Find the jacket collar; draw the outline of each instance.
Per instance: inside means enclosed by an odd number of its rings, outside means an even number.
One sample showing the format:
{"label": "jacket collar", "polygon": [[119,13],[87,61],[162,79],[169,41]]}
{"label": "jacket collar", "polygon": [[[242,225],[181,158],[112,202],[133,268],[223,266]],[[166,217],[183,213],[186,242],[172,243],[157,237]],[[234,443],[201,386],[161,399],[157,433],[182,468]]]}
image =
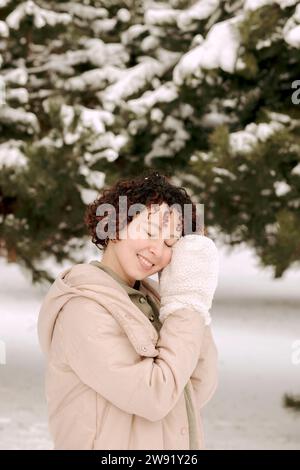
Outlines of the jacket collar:
{"label": "jacket collar", "polygon": [[[115,319],[124,331],[132,345],[139,355],[147,357],[154,357],[158,355],[158,351],[155,347],[158,339],[158,333],[150,321],[142,314],[137,306],[135,306],[122,286],[107,273],[99,268],[88,263],[81,263],[64,270],[58,276],[50,288],[43,302],[39,313],[38,326],[39,338],[41,347],[45,354],[49,353],[55,323],[60,311],[68,300],[74,297],[83,297],[93,300],[108,311]],[[160,300],[159,295],[151,281],[146,279],[141,281],[141,287],[145,292],[155,296],[158,301]]]}
{"label": "jacket collar", "polygon": [[96,266],[103,270],[109,274],[120,284],[126,289],[126,291],[129,295],[132,294],[140,294],[139,290],[141,283],[141,281],[136,281],[135,286],[136,284],[136,287],[132,287],[127,284],[123,278],[110,268],[102,263],[103,262],[96,260],[92,260],[89,264]]}

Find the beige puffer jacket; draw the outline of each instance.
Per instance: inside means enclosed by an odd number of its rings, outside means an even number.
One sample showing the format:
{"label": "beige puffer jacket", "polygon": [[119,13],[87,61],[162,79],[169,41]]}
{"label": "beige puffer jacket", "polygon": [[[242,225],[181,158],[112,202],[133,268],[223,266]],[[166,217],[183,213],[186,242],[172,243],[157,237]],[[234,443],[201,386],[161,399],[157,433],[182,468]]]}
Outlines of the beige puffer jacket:
{"label": "beige puffer jacket", "polygon": [[[46,380],[45,389],[48,407],[49,427],[56,449],[164,450],[189,449],[188,420],[183,389],[188,386],[197,418],[198,449],[205,449],[200,410],[210,399],[216,390],[218,373],[218,354],[211,330],[197,312],[191,309],[178,309],[165,320],[159,335],[152,324],[133,303],[122,287],[109,274],[88,263],[81,263],[62,271],[50,288],[41,306],[38,321],[39,342],[46,359]],[[156,283],[149,278],[141,281],[141,289],[150,295],[159,298]]]}

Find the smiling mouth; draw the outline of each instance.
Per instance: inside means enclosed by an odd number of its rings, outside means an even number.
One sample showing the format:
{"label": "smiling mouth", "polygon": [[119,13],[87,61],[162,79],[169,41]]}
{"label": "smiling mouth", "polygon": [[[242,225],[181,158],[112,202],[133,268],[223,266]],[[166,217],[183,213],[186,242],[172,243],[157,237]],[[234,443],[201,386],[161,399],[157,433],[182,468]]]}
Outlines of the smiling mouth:
{"label": "smiling mouth", "polygon": [[143,268],[148,270],[152,268],[155,265],[153,264],[148,262],[143,256],[138,254],[137,256],[139,259],[140,263]]}

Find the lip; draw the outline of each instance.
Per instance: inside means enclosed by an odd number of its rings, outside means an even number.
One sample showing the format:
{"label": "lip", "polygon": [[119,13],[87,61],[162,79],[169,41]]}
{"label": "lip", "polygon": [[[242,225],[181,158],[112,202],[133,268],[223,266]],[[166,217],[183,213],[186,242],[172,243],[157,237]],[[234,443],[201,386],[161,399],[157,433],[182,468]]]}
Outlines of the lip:
{"label": "lip", "polygon": [[153,268],[153,264],[151,262],[151,266],[147,266],[143,263],[142,258],[142,257],[146,259],[148,262],[149,260],[147,258],[142,255],[137,254],[137,256],[139,260],[141,266],[144,270],[148,271],[152,269]]}

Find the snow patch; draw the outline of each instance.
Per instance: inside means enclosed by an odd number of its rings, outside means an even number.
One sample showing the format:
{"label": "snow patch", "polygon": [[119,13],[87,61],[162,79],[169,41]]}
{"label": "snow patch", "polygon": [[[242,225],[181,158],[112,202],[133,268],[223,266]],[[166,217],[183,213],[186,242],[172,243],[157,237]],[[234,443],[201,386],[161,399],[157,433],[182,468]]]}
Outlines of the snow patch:
{"label": "snow patch", "polygon": [[278,182],[274,182],[274,184],[275,194],[279,197],[286,195],[291,189],[290,185],[289,185],[284,181],[276,181]]}
{"label": "snow patch", "polygon": [[40,29],[47,25],[48,26],[54,27],[58,24],[67,24],[71,22],[72,16],[67,13],[58,13],[48,9],[44,9],[35,4],[32,0],[28,0],[15,8],[12,13],[9,14],[6,19],[6,22],[9,28],[16,30],[20,28],[20,24],[22,20],[28,16],[33,18],[33,22],[36,28]]}
{"label": "snow patch", "polygon": [[297,4],[298,0],[246,0],[244,3],[244,9],[247,10],[255,10],[260,8],[264,6],[275,4],[279,5],[282,9],[292,6],[296,4]]}
{"label": "snow patch", "polygon": [[231,150],[235,153],[248,153],[252,151],[258,142],[264,142],[267,140],[275,133],[282,130],[284,127],[281,123],[274,121],[269,122],[271,123],[252,123],[246,126],[244,130],[235,132],[230,134],[229,139]]}
{"label": "snow patch", "polygon": [[299,163],[292,169],[291,173],[292,175],[296,175],[300,176],[300,163]]}
{"label": "snow patch", "polygon": [[23,141],[12,140],[8,140],[7,142],[0,144],[0,169],[6,167],[17,168],[26,166],[27,162],[27,158],[23,152],[20,150],[23,145]]}
{"label": "snow patch", "polygon": [[129,100],[127,104],[129,108],[132,112],[138,116],[142,116],[149,112],[152,108],[158,104],[162,103],[166,103],[174,101],[178,96],[177,90],[175,86],[172,82],[168,82],[154,90],[145,92],[142,96],[138,98],[133,100]]}
{"label": "snow patch", "polygon": [[176,66],[173,73],[174,81],[177,85],[181,85],[187,80],[193,76],[197,78],[201,81],[204,75],[203,69],[214,69],[219,67],[226,72],[230,73],[234,72],[238,56],[238,52],[240,43],[240,38],[237,26],[240,22],[243,16],[238,16],[215,24],[209,31],[205,40],[198,46],[194,48],[184,55]]}
{"label": "snow patch", "polygon": [[158,26],[175,25],[182,31],[188,31],[196,21],[206,20],[208,18],[216,11],[220,4],[220,0],[200,0],[195,2],[192,6],[184,10],[170,8],[164,3],[157,4],[155,8],[148,8],[145,13],[144,20],[146,24]]}
{"label": "snow patch", "polygon": [[296,48],[300,48],[300,4],[298,4],[294,13],[292,17],[288,19],[283,29],[283,36],[285,41],[291,46]]}
{"label": "snow patch", "polygon": [[107,87],[105,91],[99,93],[98,95],[102,101],[105,108],[110,111],[113,111],[115,107],[120,100],[124,100],[137,93],[142,89],[156,76],[160,76],[165,72],[166,65],[152,58],[148,58],[141,63],[125,71],[119,71],[119,80],[115,83]]}

